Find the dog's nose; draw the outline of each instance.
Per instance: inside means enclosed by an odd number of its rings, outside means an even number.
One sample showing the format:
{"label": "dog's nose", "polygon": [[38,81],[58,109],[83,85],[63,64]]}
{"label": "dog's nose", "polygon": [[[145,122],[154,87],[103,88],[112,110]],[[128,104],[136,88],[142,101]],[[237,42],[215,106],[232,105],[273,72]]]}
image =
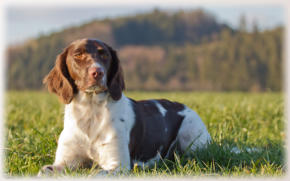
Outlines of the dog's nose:
{"label": "dog's nose", "polygon": [[104,76],[104,72],[102,68],[100,67],[90,67],[88,71],[89,76],[90,76],[95,79],[99,79],[103,77]]}

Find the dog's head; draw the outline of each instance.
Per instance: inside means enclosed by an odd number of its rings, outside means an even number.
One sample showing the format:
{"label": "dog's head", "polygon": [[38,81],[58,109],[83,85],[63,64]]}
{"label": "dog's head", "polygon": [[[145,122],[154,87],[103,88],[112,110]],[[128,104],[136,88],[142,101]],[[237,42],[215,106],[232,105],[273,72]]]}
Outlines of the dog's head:
{"label": "dog's head", "polygon": [[103,42],[95,39],[81,39],[73,42],[60,54],[57,57],[54,67],[44,79],[43,81],[47,86],[49,91],[57,94],[62,102],[66,104],[70,103],[75,95],[80,91],[88,93],[93,93],[97,94],[99,93],[108,92],[114,100],[119,100],[125,87],[121,66],[115,50]]}

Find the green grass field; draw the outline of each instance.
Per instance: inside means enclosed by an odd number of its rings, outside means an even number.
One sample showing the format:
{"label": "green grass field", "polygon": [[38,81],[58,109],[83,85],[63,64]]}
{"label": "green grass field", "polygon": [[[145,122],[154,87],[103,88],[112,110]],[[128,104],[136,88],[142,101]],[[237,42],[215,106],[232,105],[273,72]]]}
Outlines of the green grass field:
{"label": "green grass field", "polygon": [[[163,93],[151,92],[125,92],[126,95],[137,100],[141,99],[162,98],[181,102],[187,105],[198,113],[205,123],[213,139],[213,141],[206,150],[199,150],[187,157],[181,154],[175,154],[175,160],[161,160],[154,166],[149,168],[135,167],[128,175],[133,176],[240,176],[284,176],[286,171],[285,144],[284,98],[282,93],[206,93],[172,92]],[[41,167],[44,165],[53,163],[58,138],[63,126],[63,106],[58,101],[56,96],[43,92],[8,92],[6,95],[5,110],[6,116],[5,129],[5,142],[4,175],[9,177],[12,176],[35,176]],[[81,169],[73,171],[67,169],[66,172],[69,176],[86,176],[98,172],[99,168]],[[235,146],[244,151],[239,154],[234,153],[229,150]],[[258,152],[247,152],[245,148],[258,148],[263,151]]]}

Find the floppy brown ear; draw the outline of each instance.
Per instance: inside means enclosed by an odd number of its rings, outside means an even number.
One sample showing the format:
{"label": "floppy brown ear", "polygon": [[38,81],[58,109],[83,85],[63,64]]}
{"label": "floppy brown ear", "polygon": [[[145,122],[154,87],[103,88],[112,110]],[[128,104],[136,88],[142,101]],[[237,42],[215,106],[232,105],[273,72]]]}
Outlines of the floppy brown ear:
{"label": "floppy brown ear", "polygon": [[68,104],[70,103],[73,97],[74,93],[73,85],[72,85],[70,76],[69,75],[67,68],[66,62],[67,52],[67,48],[66,50],[59,55],[58,55],[56,60],[55,65],[48,75],[43,79],[43,83],[47,85],[49,91],[58,95],[58,96],[62,103]]}
{"label": "floppy brown ear", "polygon": [[125,89],[125,85],[124,80],[122,69],[120,65],[120,62],[117,55],[116,51],[111,48],[111,47],[107,45],[108,48],[112,57],[112,59],[110,67],[108,73],[108,80],[107,82],[108,90],[113,100],[118,100],[120,99],[122,95],[122,91]]}

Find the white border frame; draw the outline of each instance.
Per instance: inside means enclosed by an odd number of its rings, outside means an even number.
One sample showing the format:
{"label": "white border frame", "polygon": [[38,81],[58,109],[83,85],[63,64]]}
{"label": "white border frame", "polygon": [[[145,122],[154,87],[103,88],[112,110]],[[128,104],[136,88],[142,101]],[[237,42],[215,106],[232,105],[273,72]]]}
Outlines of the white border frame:
{"label": "white border frame", "polygon": [[[215,0],[145,0],[138,0],[140,1],[132,0],[108,0],[100,2],[101,1],[83,0],[2,0],[0,3],[0,72],[0,119],[1,123],[0,128],[1,133],[3,134],[4,118],[4,105],[5,97],[5,86],[6,78],[5,80],[6,64],[5,51],[6,47],[5,32],[6,21],[5,16],[5,8],[9,6],[51,6],[49,7],[58,6],[64,6],[68,5],[75,6],[85,6],[89,4],[104,6],[119,5],[152,5],[157,6],[161,4],[176,6],[185,6],[186,4],[199,5],[268,5],[281,5],[284,9],[285,18],[284,20],[285,24],[284,43],[284,53],[283,57],[284,59],[283,72],[284,70],[283,88],[285,92],[285,115],[286,121],[285,125],[286,131],[286,136],[287,154],[286,158],[287,166],[288,169],[290,165],[288,161],[289,135],[290,125],[288,124],[290,103],[289,101],[290,79],[288,71],[286,71],[290,69],[290,55],[289,51],[290,33],[290,1],[284,0],[245,0],[241,1],[229,0],[219,0],[218,2]],[[1,136],[0,141],[0,150],[1,148],[0,157],[1,161],[0,168],[1,174],[0,179],[6,179],[3,175],[3,162],[4,164],[3,155],[3,146],[4,136]],[[279,178],[285,180],[289,180],[289,172],[287,169],[286,174],[286,177],[268,177],[265,179],[275,179]],[[215,179],[215,177],[194,177],[193,179],[201,180],[203,179],[210,180]],[[246,177],[237,178],[223,177],[218,177],[218,179],[235,179],[235,180],[243,178],[250,179]],[[264,177],[253,178],[259,180],[264,180]],[[24,177],[18,179],[32,179],[33,177],[30,178]],[[174,178],[169,177],[165,179],[173,180]],[[154,178],[149,178],[154,180],[158,180],[160,179]],[[186,177],[181,180],[187,179]]]}

